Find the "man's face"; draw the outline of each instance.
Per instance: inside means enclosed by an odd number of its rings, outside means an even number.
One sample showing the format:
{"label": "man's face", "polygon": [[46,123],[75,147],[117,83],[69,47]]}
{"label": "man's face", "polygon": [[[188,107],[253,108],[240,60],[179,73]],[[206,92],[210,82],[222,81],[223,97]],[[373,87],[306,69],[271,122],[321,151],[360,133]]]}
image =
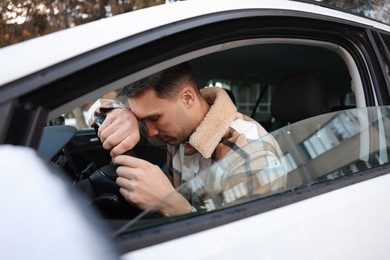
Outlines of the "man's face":
{"label": "man's face", "polygon": [[147,129],[147,133],[149,137],[155,136],[165,143],[172,145],[177,145],[188,139],[192,131],[189,126],[192,124],[187,121],[190,119],[188,111],[180,98],[170,99],[161,98],[157,97],[154,91],[148,89],[138,96],[129,98],[129,105],[131,110],[139,120],[143,122]]}

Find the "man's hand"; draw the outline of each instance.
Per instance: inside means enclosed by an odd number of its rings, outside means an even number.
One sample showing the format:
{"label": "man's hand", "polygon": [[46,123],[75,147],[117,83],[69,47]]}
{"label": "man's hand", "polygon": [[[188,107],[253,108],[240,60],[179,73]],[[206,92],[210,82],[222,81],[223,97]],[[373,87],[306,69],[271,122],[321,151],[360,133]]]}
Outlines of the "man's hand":
{"label": "man's hand", "polygon": [[[178,215],[191,212],[191,207],[188,202],[181,194],[177,193],[167,177],[158,166],[152,164],[147,161],[133,157],[124,155],[121,155],[114,158],[114,163],[120,165],[117,169],[117,173],[118,177],[116,181],[120,188],[120,192],[126,200],[135,204],[142,209],[146,209],[153,206],[157,206],[156,210],[167,216],[172,215]],[[164,199],[163,203],[157,204],[163,199]]]}
{"label": "man's hand", "polygon": [[139,124],[137,119],[133,113],[129,109],[125,108],[119,109],[114,109],[110,112],[108,114],[98,131],[98,136],[102,143],[104,149],[110,150],[110,154],[113,158],[119,155],[123,154],[131,149],[138,143],[140,139]]}

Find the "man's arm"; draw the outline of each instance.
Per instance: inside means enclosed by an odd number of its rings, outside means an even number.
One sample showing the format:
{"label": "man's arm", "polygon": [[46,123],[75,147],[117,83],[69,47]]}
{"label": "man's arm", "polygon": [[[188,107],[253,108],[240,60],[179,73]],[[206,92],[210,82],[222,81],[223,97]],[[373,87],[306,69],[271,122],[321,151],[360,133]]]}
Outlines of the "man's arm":
{"label": "man's arm", "polygon": [[98,121],[100,125],[98,129],[97,134],[101,141],[103,148],[110,151],[111,158],[123,154],[133,148],[140,140],[140,127],[137,119],[133,113],[123,104],[115,100],[103,99],[99,99],[91,106],[88,112],[87,120],[90,126],[91,126]]}
{"label": "man's arm", "polygon": [[114,109],[108,113],[104,121],[99,128],[97,134],[101,141],[104,149],[110,150],[110,154],[112,158],[123,154],[133,148],[140,140],[140,130],[138,121],[134,114],[127,108],[122,108],[118,109]]}
{"label": "man's arm", "polygon": [[97,119],[102,121],[97,134],[101,141],[104,149],[109,150],[111,157],[114,157],[123,154],[131,149],[139,143],[147,144],[148,143],[155,146],[164,146],[166,145],[156,138],[151,138],[147,137],[147,132],[146,127],[142,125],[131,111],[130,109],[118,101],[105,99],[98,99],[91,107],[88,112],[87,121],[91,127]]}

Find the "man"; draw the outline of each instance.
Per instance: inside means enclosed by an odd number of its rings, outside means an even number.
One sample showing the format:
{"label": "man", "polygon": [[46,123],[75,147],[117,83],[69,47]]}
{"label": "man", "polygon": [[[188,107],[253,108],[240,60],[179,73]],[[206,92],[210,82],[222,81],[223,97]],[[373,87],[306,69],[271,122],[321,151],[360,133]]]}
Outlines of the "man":
{"label": "man", "polygon": [[[254,120],[238,112],[225,90],[218,88],[206,88],[199,91],[188,63],[183,63],[165,70],[139,81],[123,90],[123,94],[128,97],[129,107],[127,108],[117,103],[104,104],[101,102],[94,105],[93,110],[99,114],[110,108],[121,108],[111,110],[97,132],[105,149],[109,150],[115,164],[119,165],[117,183],[120,187],[120,193],[130,202],[143,209],[155,206],[155,210],[167,216],[184,214],[201,208],[198,202],[205,192],[214,198],[218,197],[222,204],[226,205],[248,196],[266,194],[284,187],[285,181],[285,173],[277,146],[273,138],[267,134],[266,130]],[[139,121],[143,126],[149,138],[157,138],[168,146],[168,176],[158,167],[144,160],[122,154],[134,147],[140,140],[142,135],[139,126]],[[198,175],[204,185],[201,193],[189,189],[183,189],[179,192],[174,189]]]}

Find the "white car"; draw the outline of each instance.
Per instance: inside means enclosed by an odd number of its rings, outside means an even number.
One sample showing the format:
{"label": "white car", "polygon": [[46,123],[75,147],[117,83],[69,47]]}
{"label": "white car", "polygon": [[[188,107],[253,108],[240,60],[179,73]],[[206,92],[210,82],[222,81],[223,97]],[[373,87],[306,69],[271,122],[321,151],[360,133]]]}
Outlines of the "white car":
{"label": "white car", "polygon": [[[376,21],[311,3],[285,1],[239,0],[207,1],[199,0],[172,3],[140,10],[89,23],[0,49],[0,114],[1,118],[0,144],[30,147],[43,159],[58,168],[62,176],[70,179],[74,190],[86,195],[91,206],[99,212],[98,218],[112,233],[106,237],[118,248],[121,259],[268,259],[387,259],[390,254],[390,163],[390,26]],[[185,61],[191,64],[200,86],[217,86],[227,89],[233,96],[238,110],[260,122],[279,143],[288,172],[286,188],[279,193],[261,197],[253,196],[239,204],[229,205],[205,197],[203,210],[179,217],[161,217],[149,210],[141,211],[123,200],[115,183],[115,170],[106,151],[102,149],[94,129],[65,125],[64,121],[84,124],[83,119],[68,121],[69,115],[82,115],[84,106],[111,91],[116,91],[146,76]],[[132,153],[165,169],[165,148],[139,144]],[[187,184],[195,192],[203,187],[195,180]],[[12,168],[7,168],[5,175],[14,175]],[[15,241],[15,249],[24,247]]]}

